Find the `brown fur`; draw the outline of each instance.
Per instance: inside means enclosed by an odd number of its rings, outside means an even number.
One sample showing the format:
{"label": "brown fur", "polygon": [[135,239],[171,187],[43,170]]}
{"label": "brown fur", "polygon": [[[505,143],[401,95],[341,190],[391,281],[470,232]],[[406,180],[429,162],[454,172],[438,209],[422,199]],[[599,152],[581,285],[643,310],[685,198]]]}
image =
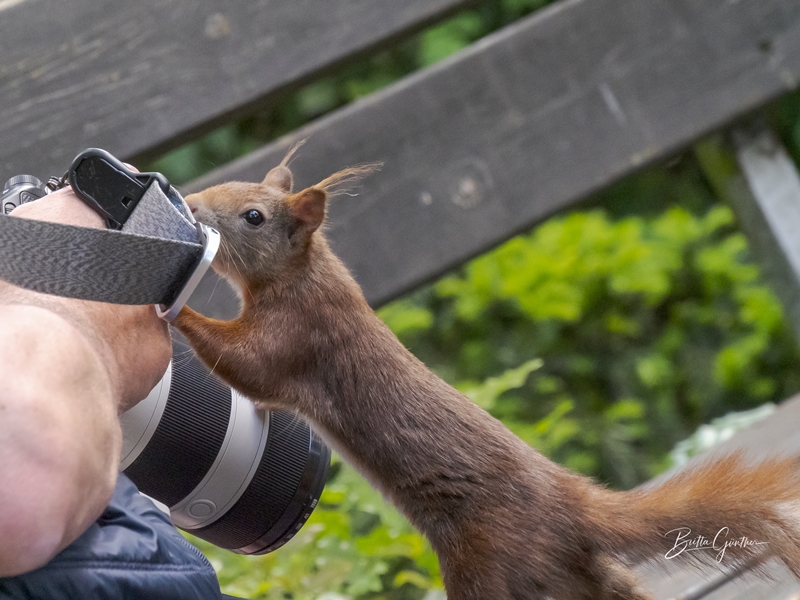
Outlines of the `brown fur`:
{"label": "brown fur", "polygon": [[[285,161],[259,184],[225,183],[187,198],[198,219],[220,230],[224,241],[214,268],[239,288],[244,303],[240,316],[232,321],[213,321],[186,307],[175,321],[200,356],[224,381],[263,406],[290,409],[307,419],[343,457],[354,465],[427,536],[439,557],[449,600],[564,599],[649,599],[628,567],[637,561],[663,557],[675,541],[664,534],[680,526],[712,539],[721,528],[729,526],[732,536],[765,542],[800,577],[800,511],[795,504],[800,484],[794,461],[772,461],[756,467],[745,467],[737,457],[727,457],[671,479],[656,489],[614,493],[552,462],[518,439],[502,424],[437,377],[405,349],[369,307],[353,278],[331,251],[321,231],[327,189],[362,174],[364,169],[349,170],[293,195],[292,178]],[[743,561],[765,546],[727,549],[724,563]],[[261,226],[248,225],[240,215],[254,208],[266,217]],[[714,551],[685,552],[682,557],[714,561]]]}

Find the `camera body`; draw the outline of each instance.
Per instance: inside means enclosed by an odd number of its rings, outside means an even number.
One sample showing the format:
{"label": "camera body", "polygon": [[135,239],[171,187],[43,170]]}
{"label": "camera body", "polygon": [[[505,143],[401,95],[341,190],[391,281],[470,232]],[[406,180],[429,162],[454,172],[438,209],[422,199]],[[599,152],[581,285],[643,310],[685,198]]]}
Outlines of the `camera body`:
{"label": "camera body", "polygon": [[23,174],[10,178],[3,187],[0,197],[0,209],[4,215],[8,215],[17,207],[22,204],[39,199],[48,193],[46,186],[39,179],[34,176]]}
{"label": "camera body", "polygon": [[[175,525],[220,547],[244,554],[261,554],[275,550],[292,538],[310,516],[324,488],[330,461],[330,451],[313,431],[294,414],[281,411],[257,411],[253,403],[213,377],[194,355],[179,333],[173,331],[173,358],[164,376],[145,399],[120,417],[123,434],[123,448],[120,468],[142,492],[167,506]],[[6,216],[22,204],[39,199],[60,186],[64,180],[52,179],[46,184],[30,175],[17,175],[6,182],[0,195],[0,208]],[[168,200],[186,205],[175,190]],[[168,184],[161,174],[151,174]]]}

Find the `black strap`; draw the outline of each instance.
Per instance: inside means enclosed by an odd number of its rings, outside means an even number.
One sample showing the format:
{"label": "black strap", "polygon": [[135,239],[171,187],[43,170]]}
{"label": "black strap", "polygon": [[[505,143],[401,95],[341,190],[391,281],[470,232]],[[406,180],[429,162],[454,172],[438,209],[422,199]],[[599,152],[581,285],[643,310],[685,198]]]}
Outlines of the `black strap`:
{"label": "black strap", "polygon": [[122,304],[171,304],[191,271],[199,260],[203,249],[202,244],[133,234],[122,231],[88,228],[33,220],[0,215],[0,255],[8,258],[0,261],[0,279],[34,291],[68,297]]}

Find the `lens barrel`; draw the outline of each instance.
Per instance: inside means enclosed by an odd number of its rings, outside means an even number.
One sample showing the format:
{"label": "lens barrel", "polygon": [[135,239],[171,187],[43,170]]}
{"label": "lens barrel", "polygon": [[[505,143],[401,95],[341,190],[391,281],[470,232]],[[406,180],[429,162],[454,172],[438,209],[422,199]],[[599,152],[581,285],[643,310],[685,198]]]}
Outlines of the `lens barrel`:
{"label": "lens barrel", "polygon": [[168,372],[146,399],[122,416],[123,449],[120,469],[146,494],[169,507],[173,522],[179,527],[220,547],[244,554],[260,554],[272,551],[283,545],[302,527],[316,505],[325,483],[331,453],[310,428],[294,414],[280,411],[259,412],[251,402],[217,380],[191,353],[176,351]]}

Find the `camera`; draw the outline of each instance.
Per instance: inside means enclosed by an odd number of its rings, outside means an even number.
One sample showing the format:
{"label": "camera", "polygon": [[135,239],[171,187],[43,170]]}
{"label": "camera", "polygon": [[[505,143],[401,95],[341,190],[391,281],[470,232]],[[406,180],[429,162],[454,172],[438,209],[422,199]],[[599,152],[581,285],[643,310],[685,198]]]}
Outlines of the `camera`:
{"label": "camera", "polygon": [[11,178],[4,185],[0,199],[0,208],[3,214],[7,215],[21,204],[41,198],[49,192],[46,187],[40,180],[34,176],[22,174]]}
{"label": "camera", "polygon": [[[292,413],[281,411],[258,411],[253,403],[216,379],[197,358],[182,336],[173,329],[173,358],[164,376],[145,399],[120,417],[123,439],[120,469],[136,484],[140,491],[168,507],[174,524],[187,532],[223,548],[244,554],[262,554],[275,550],[291,539],[306,521],[317,504],[325,484],[330,460],[330,451],[308,425]],[[33,176],[21,175],[8,179],[0,195],[0,207],[6,216],[20,205],[40,198],[58,187],[56,178],[45,184]]]}

